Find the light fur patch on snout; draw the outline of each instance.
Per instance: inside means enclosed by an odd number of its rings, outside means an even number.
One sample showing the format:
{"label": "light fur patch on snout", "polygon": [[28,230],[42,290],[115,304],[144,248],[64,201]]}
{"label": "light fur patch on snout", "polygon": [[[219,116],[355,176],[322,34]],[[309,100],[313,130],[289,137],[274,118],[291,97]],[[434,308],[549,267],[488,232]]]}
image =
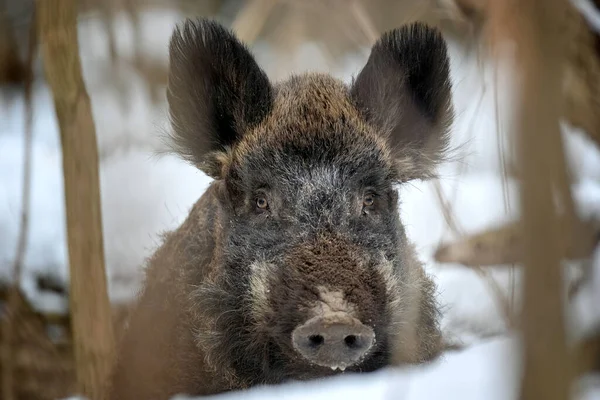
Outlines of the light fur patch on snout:
{"label": "light fur patch on snout", "polygon": [[317,289],[319,295],[319,299],[316,303],[312,310],[314,316],[341,313],[346,313],[351,316],[356,316],[356,306],[347,300],[343,292],[338,290],[332,290],[324,286],[318,286]]}
{"label": "light fur patch on snout", "polygon": [[276,267],[274,264],[266,262],[257,261],[250,264],[250,292],[252,307],[252,316],[256,321],[260,321],[270,310],[269,301],[269,278],[274,272]]}
{"label": "light fur patch on snout", "polygon": [[419,339],[417,335],[417,329],[419,324],[422,280],[422,270],[413,257],[404,257],[404,263],[405,276],[403,280],[394,269],[394,262],[387,259],[382,253],[381,260],[376,267],[385,282],[388,299],[387,307],[390,317],[388,328],[388,337],[390,344],[393,365],[416,362],[419,356]]}
{"label": "light fur patch on snout", "polygon": [[391,315],[395,317],[393,323],[397,323],[396,318],[400,318],[402,308],[401,297],[401,288],[400,279],[394,269],[394,263],[381,254],[381,258],[376,265],[376,269],[383,280],[386,288],[386,293],[388,297],[388,308]]}

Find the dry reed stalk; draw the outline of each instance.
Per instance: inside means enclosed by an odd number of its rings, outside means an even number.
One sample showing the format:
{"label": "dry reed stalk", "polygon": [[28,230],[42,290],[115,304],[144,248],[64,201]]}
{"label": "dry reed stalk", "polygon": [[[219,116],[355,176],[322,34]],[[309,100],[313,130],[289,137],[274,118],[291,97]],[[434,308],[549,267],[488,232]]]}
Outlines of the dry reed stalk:
{"label": "dry reed stalk", "polygon": [[[563,33],[568,37],[566,70],[562,79],[565,103],[562,116],[572,124],[583,129],[588,136],[600,147],[600,115],[597,111],[600,106],[600,39],[598,34],[574,5],[570,3],[565,6],[562,21],[565,29]],[[489,21],[490,8],[493,8],[493,2],[488,0],[435,0],[441,12],[459,28],[467,25],[480,27]],[[597,6],[599,1],[594,0]]]}
{"label": "dry reed stalk", "polygon": [[[285,4],[279,7],[274,14],[274,18],[278,23],[272,27],[272,30],[265,32],[272,43],[274,51],[278,58],[282,58],[287,57],[295,52],[301,44],[307,41],[308,32],[307,31],[308,27],[306,23],[306,9]],[[289,61],[276,62],[273,71],[274,80],[289,74],[290,66]]]}
{"label": "dry reed stalk", "polygon": [[92,0],[91,4],[87,4],[88,7],[92,6],[100,11],[100,19],[104,27],[104,31],[106,32],[109,51],[109,56],[112,66],[115,67],[119,58],[117,48],[117,44],[115,26],[115,17],[118,13],[122,13],[128,18],[131,23],[133,33],[134,53],[134,62],[140,62],[141,58],[141,50],[139,44],[141,44],[143,39],[139,19],[139,10],[143,7],[148,7],[153,5],[147,1],[144,1],[145,4],[137,0]]}
{"label": "dry reed stalk", "polygon": [[438,6],[439,7],[447,12],[447,16],[458,21],[467,22],[472,22],[482,16],[486,10],[489,0],[435,0]]}
{"label": "dry reed stalk", "polygon": [[592,29],[583,16],[575,7],[571,7],[565,16],[572,39],[569,44],[568,49],[570,62],[567,67],[564,85],[565,93],[565,115],[570,123],[583,129],[590,138],[600,147],[600,114],[598,110],[600,106],[600,39],[597,32]]}
{"label": "dry reed stalk", "polygon": [[307,37],[314,42],[321,43],[324,49],[330,65],[335,65],[342,58],[350,52],[365,48],[372,44],[371,40],[365,37],[365,35],[360,29],[356,29],[356,24],[355,19],[348,7],[348,2],[340,0],[321,2],[323,3],[313,3],[312,7],[306,9],[306,13],[303,22],[306,25]]}
{"label": "dry reed stalk", "polygon": [[238,14],[232,25],[232,30],[235,31],[239,38],[243,41],[249,44],[253,43],[260,34],[270,15],[274,8],[277,4],[279,0],[250,0]]}
{"label": "dry reed stalk", "polygon": [[[490,273],[479,265],[474,262],[471,266],[488,287],[493,294],[497,304],[502,312],[504,321],[509,328],[515,327],[515,319],[511,310],[511,301],[504,295],[502,290]],[[456,236],[464,236],[463,231],[454,217],[451,205],[447,201],[442,190],[439,180],[435,180],[434,185],[437,199],[447,226]],[[440,257],[443,263],[445,258],[438,256],[439,248],[433,257],[440,263]],[[452,261],[445,261],[446,262],[454,262]]]}
{"label": "dry reed stalk", "polygon": [[104,259],[98,164],[98,152],[90,101],[83,79],[78,49],[77,26],[77,0],[38,0],[38,24],[46,77],[52,92],[61,135],[66,206],[70,273],[70,306],[79,393],[92,400],[100,399],[114,357],[114,341],[111,317],[111,309],[108,297]]}
{"label": "dry reed stalk", "polygon": [[436,198],[441,209],[446,224],[454,234],[459,235],[463,235],[462,229],[454,217],[454,213],[450,204],[446,199],[442,190],[441,185],[439,180],[435,180],[433,183],[436,194]]}
{"label": "dry reed stalk", "polygon": [[600,326],[597,330],[596,334],[584,339],[576,345],[573,356],[574,360],[574,366],[573,377],[581,376],[591,372],[600,372]]}
{"label": "dry reed stalk", "polygon": [[37,31],[34,9],[34,16],[30,26],[27,59],[25,64],[24,77],[25,124],[23,153],[22,208],[20,218],[20,229],[12,272],[12,285],[8,290],[5,309],[6,309],[5,317],[2,323],[2,346],[1,350],[2,370],[2,399],[7,400],[16,399],[14,381],[15,358],[14,354],[15,342],[15,330],[16,322],[19,317],[17,304],[20,294],[22,269],[27,247],[27,240],[28,236],[31,184],[32,148],[33,136],[33,107],[32,103],[33,87],[33,62],[37,48]]}
{"label": "dry reed stalk", "polygon": [[[564,241],[563,252],[568,251],[570,247],[576,249],[576,252],[587,251],[590,256],[597,242],[591,240],[596,236],[591,228],[578,218],[571,190],[571,178],[566,160],[566,154],[564,150],[563,139],[559,128],[556,133],[557,145],[548,147],[548,158],[553,161],[548,165],[552,170],[549,175],[554,177],[553,182],[560,208],[564,218],[561,233],[567,236]],[[565,3],[562,7],[563,14],[560,18],[564,20],[561,35],[563,48],[560,59],[562,63],[557,76],[562,84],[557,95],[563,95],[558,98],[560,115],[568,114],[568,108],[569,88],[565,87],[567,73],[573,65],[573,58],[570,51],[574,41],[578,39],[578,25],[583,23],[581,16],[568,0],[561,0]],[[574,22],[570,19],[580,17]],[[589,132],[592,134],[597,132]]]}
{"label": "dry reed stalk", "polygon": [[377,40],[380,34],[379,30],[375,26],[371,18],[366,9],[365,5],[359,0],[352,0],[349,6],[349,11],[356,21],[356,22],[363,33],[367,41],[372,44]]}
{"label": "dry reed stalk", "polygon": [[131,24],[133,32],[133,42],[137,44],[134,48],[134,59],[136,63],[140,63],[142,60],[142,53],[140,44],[142,43],[143,39],[141,25],[139,17],[139,11],[142,6],[139,0],[122,0],[122,5],[124,13],[126,14]]}
{"label": "dry reed stalk", "polygon": [[561,140],[558,118],[561,114],[562,98],[562,81],[565,56],[564,47],[563,18],[567,5],[565,0],[530,0],[526,1],[507,0],[500,2],[488,2],[489,35],[494,45],[507,39],[514,42],[516,70],[519,80],[521,96],[516,102],[517,120],[515,135],[519,168],[522,178],[521,197],[524,256],[524,287],[522,317],[522,326],[524,341],[524,374],[521,391],[521,399],[563,400],[569,397],[569,368],[564,321],[560,259],[565,255],[561,243],[560,226],[553,198],[552,185],[559,181],[559,169],[563,165],[551,166],[558,161],[552,158],[561,153]]}
{"label": "dry reed stalk", "polygon": [[99,6],[100,12],[100,19],[103,25],[104,30],[107,34],[107,38],[109,54],[109,58],[113,68],[116,64],[118,58],[115,31],[114,20],[115,9],[114,11],[114,0],[104,0],[95,4]]}
{"label": "dry reed stalk", "polygon": [[432,14],[434,0],[405,0],[401,1],[393,0],[356,0],[363,12],[368,16],[375,31],[382,32],[400,27],[401,25],[417,21],[432,23],[437,19]]}
{"label": "dry reed stalk", "polygon": [[[338,46],[345,51],[351,50],[363,47],[370,47],[378,37],[378,34],[374,33],[372,24],[369,22],[370,18],[365,14],[364,9],[358,3],[354,7],[351,7],[354,2],[350,3],[342,0],[335,0],[333,1],[325,2],[323,8],[320,12],[323,22],[330,21],[331,24],[325,24],[324,27],[328,30],[324,32],[328,37],[328,42],[332,45]],[[357,20],[357,13],[362,20]],[[362,26],[363,22],[370,26]],[[327,14],[327,19],[322,17]]]}

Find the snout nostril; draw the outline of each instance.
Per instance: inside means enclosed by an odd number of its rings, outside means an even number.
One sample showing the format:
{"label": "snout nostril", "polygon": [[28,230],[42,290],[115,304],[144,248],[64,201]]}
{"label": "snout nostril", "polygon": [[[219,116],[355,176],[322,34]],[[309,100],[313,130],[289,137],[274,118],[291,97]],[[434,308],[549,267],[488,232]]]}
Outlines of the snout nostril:
{"label": "snout nostril", "polygon": [[312,347],[317,347],[323,344],[324,342],[324,337],[321,335],[311,335],[309,338],[309,342]]}
{"label": "snout nostril", "polygon": [[357,337],[354,335],[349,335],[344,338],[345,345],[346,344],[348,347],[353,348],[357,343]]}
{"label": "snout nostril", "polygon": [[342,312],[327,312],[322,315],[315,316],[294,329],[291,336],[293,348],[307,361],[313,364],[334,369],[345,370],[353,367],[362,362],[367,357],[375,342],[375,334],[372,328],[363,324],[352,316]]}

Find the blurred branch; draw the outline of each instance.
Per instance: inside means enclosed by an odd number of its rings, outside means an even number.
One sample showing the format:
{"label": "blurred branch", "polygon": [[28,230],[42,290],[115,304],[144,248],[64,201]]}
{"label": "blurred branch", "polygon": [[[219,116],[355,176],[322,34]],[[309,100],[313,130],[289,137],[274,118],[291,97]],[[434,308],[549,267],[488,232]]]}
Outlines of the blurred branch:
{"label": "blurred branch", "polygon": [[355,19],[359,27],[363,32],[365,36],[369,43],[374,44],[379,37],[380,33],[375,26],[372,21],[367,11],[362,3],[358,0],[352,0],[349,8],[352,15]]}
{"label": "blurred branch", "polygon": [[600,50],[598,46],[600,42],[600,37],[587,22],[582,14],[574,6],[570,8],[564,18],[569,22],[568,27],[572,39],[568,48],[569,62],[566,68],[564,81],[565,99],[565,117],[572,124],[583,129],[596,145],[600,146],[600,98]]}
{"label": "blurred branch", "polygon": [[[439,246],[434,255],[435,260],[440,263],[458,263],[470,267],[505,265],[516,263],[521,263],[524,259],[524,248],[522,226],[519,222],[512,222],[502,226],[464,237],[455,242]],[[596,223],[577,220],[577,224],[581,227],[579,235],[571,235],[567,230],[561,230],[562,236],[560,244],[567,259],[581,259],[590,257],[600,237],[600,228]],[[564,217],[560,224],[566,224]]]}
{"label": "blurred branch", "polygon": [[20,292],[22,271],[27,247],[31,190],[32,144],[33,108],[32,102],[33,80],[33,62],[37,48],[37,33],[35,17],[31,22],[27,58],[25,66],[25,88],[24,92],[25,112],[23,158],[22,205],[20,220],[20,229],[12,272],[13,276],[12,283],[8,290],[6,304],[6,311],[2,326],[2,400],[12,400],[16,399],[14,382],[14,350],[15,322],[19,317],[17,303]]}
{"label": "blurred branch", "polygon": [[[115,9],[113,0],[103,0],[105,1],[98,2],[96,6],[99,6],[100,12],[100,20],[102,23],[107,36],[107,40],[109,55],[110,60],[113,67],[116,63],[118,58],[114,23],[114,19]],[[139,43],[138,41],[133,43]]]}
{"label": "blurred branch", "polygon": [[38,18],[46,77],[52,92],[61,135],[64,174],[70,273],[70,308],[72,317],[73,337],[79,388],[79,393],[93,400],[100,399],[114,357],[114,341],[104,262],[99,180],[97,143],[90,102],[83,79],[78,50],[77,25],[77,0],[38,0]]}
{"label": "blurred branch", "polygon": [[130,66],[143,78],[147,85],[150,93],[150,97],[153,103],[156,104],[163,93],[162,91],[167,84],[168,71],[168,67],[161,62],[149,59],[146,59],[141,56],[134,58]]}
{"label": "blurred branch", "polygon": [[[600,35],[595,30],[591,21],[592,15],[588,15],[592,6],[582,7],[582,0],[568,2],[563,9],[564,13],[561,21],[566,29],[562,33],[568,38],[566,49],[566,62],[562,88],[565,103],[561,115],[572,124],[584,130],[591,139],[600,147],[600,115],[597,111],[600,107]],[[458,27],[466,25],[477,26],[489,25],[493,2],[485,0],[435,0],[440,11]],[[582,14],[587,9],[588,14]]]}
{"label": "blurred branch", "polygon": [[462,235],[462,230],[454,217],[454,214],[451,208],[452,208],[450,204],[445,197],[439,180],[436,179],[433,183],[436,194],[437,201],[440,206],[444,219],[447,225],[454,234],[458,235]]}
{"label": "blurred branch", "polygon": [[278,0],[249,0],[242,10],[239,13],[232,24],[232,28],[241,40],[249,44],[253,43],[260,34],[275,5],[277,4]]}

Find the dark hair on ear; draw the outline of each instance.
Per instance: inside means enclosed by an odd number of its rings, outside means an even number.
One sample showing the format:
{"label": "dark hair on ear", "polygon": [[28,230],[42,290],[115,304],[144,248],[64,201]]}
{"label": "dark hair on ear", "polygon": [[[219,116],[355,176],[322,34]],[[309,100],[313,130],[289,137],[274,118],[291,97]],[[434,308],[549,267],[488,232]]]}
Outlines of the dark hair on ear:
{"label": "dark hair on ear", "polygon": [[388,142],[394,151],[397,162],[398,175],[402,181],[419,178],[424,179],[434,176],[437,165],[443,160],[449,141],[449,130],[453,117],[449,61],[446,44],[439,30],[418,22],[385,33],[373,46],[367,63],[354,80],[350,90],[351,96],[367,121],[373,125],[388,138]]}
{"label": "dark hair on ear", "polygon": [[267,75],[257,64],[253,56],[245,45],[238,40],[233,33],[218,23],[207,19],[188,20],[176,28],[170,40],[169,51],[170,62],[167,95],[170,118],[173,130],[172,137],[172,147],[185,159],[193,163],[213,178],[220,178],[222,164],[227,158],[228,149],[232,147],[246,131],[260,122],[270,111],[273,99],[273,91]]}

